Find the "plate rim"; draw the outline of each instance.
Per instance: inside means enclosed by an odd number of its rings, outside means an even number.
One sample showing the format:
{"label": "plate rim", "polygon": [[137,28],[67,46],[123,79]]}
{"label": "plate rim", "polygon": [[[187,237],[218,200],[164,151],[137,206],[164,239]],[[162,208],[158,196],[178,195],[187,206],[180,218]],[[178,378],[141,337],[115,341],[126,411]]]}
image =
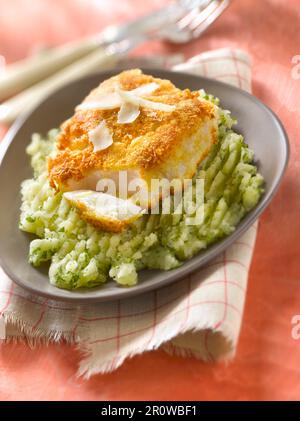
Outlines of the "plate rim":
{"label": "plate rim", "polygon": [[[209,247],[211,251],[208,255],[203,257],[200,263],[195,259],[194,261],[190,260],[184,261],[181,267],[168,271],[160,271],[164,276],[163,285],[161,279],[154,280],[153,283],[147,282],[145,285],[137,283],[137,289],[135,286],[127,288],[123,287],[113,292],[103,290],[101,295],[96,295],[91,293],[101,291],[101,289],[89,289],[89,295],[84,297],[75,293],[82,294],[84,290],[68,290],[57,288],[58,294],[46,291],[42,291],[23,283],[22,279],[15,275],[6,264],[0,254],[0,265],[8,277],[19,286],[35,295],[52,299],[57,301],[61,301],[86,304],[99,302],[119,300],[129,298],[162,288],[187,276],[198,269],[205,268],[205,264],[214,258],[233,243],[238,238],[249,229],[267,207],[277,192],[287,168],[290,155],[290,147],[287,133],[280,119],[272,109],[255,96],[242,89],[224,82],[211,78],[180,71],[180,72],[154,67],[153,68],[141,67],[142,72],[154,72],[165,73],[166,77],[172,73],[175,73],[184,78],[192,76],[208,82],[229,88],[246,97],[269,113],[275,122],[283,140],[284,150],[285,155],[281,167],[273,181],[274,187],[269,193],[267,197],[263,196],[262,200],[239,223],[236,230],[228,236],[220,240]],[[1,166],[7,151],[14,138],[28,119],[39,107],[51,97],[55,96],[60,90],[82,81],[96,76],[101,77],[104,75],[114,75],[125,68],[115,68],[101,72],[94,72],[79,79],[65,84],[64,87],[56,90],[34,107],[20,115],[8,130],[3,139],[0,145],[0,166]],[[71,296],[59,295],[60,290],[65,294],[69,293]]]}

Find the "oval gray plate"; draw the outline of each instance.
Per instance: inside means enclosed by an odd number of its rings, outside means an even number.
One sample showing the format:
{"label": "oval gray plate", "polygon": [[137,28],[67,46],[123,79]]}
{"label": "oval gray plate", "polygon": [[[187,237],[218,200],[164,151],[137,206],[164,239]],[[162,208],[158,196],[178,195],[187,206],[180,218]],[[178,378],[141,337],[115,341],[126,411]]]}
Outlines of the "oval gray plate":
{"label": "oval gray plate", "polygon": [[59,289],[49,283],[47,269],[42,270],[32,267],[27,260],[30,240],[32,237],[18,229],[20,201],[20,184],[24,179],[33,177],[29,159],[25,151],[33,132],[45,133],[50,129],[57,126],[73,113],[74,108],[88,92],[103,80],[119,72],[116,70],[90,76],[68,85],[49,97],[35,110],[15,123],[7,134],[2,149],[0,172],[0,196],[1,200],[0,215],[0,262],[5,272],[18,284],[36,294],[55,299],[82,302],[92,302],[125,298],[164,286],[181,278],[203,265],[220,253],[245,232],[267,206],[275,193],[286,168],[289,153],[288,140],[282,125],[273,112],[253,96],[237,88],[214,80],[182,73],[178,73],[162,70],[144,69],[144,71],[158,77],[170,79],[176,86],[193,90],[203,88],[208,92],[220,98],[222,107],[231,110],[233,115],[239,120],[236,130],[244,135],[246,141],[255,152],[255,158],[266,183],[265,194],[255,209],[242,220],[233,234],[204,251],[185,263],[180,268],[169,271],[147,270],[140,272],[138,285],[130,288],[119,287],[115,282],[111,281],[100,287],[87,290],[70,291]]}

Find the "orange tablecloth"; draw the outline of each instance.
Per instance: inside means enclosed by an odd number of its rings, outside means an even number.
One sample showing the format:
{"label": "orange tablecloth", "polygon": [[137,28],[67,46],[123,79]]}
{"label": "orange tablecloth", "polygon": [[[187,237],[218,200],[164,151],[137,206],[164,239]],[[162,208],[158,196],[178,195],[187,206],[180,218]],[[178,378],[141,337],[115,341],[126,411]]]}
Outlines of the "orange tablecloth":
{"label": "orange tablecloth", "polygon": [[[112,374],[95,376],[88,381],[76,379],[75,374],[79,356],[73,346],[61,345],[42,346],[33,350],[22,344],[8,344],[0,347],[0,400],[22,400],[106,400],[223,399],[300,399],[300,342],[291,337],[291,319],[296,314],[300,314],[300,148],[300,69],[293,69],[292,57],[300,54],[300,15],[299,0],[235,0],[230,8],[214,26],[200,39],[180,48],[159,43],[150,43],[147,52],[182,51],[187,57],[209,49],[227,46],[243,48],[253,57],[253,92],[274,110],[281,118],[289,135],[291,146],[291,158],[287,174],[278,194],[261,219],[257,243],[250,275],[245,313],[237,356],[234,361],[226,365],[222,363],[206,364],[200,361],[168,356],[161,350],[133,358]],[[161,0],[127,1],[110,0],[108,8],[106,0],[34,0],[28,5],[28,0],[0,0],[0,52],[9,62],[23,57],[34,48],[45,43],[56,44],[101,29],[106,23],[118,22],[161,4]],[[6,130],[0,127],[0,136]]]}

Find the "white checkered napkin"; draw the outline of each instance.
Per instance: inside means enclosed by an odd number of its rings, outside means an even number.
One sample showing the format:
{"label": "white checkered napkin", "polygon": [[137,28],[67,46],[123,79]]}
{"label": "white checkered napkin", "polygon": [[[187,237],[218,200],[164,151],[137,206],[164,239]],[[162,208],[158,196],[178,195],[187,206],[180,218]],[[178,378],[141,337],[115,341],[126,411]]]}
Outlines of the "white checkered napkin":
{"label": "white checkered napkin", "polygon": [[173,70],[189,72],[200,75],[219,80],[238,87],[251,93],[251,65],[249,57],[243,50],[235,50],[224,48],[203,53],[193,57],[184,63],[174,66]]}
{"label": "white checkered napkin", "polygon": [[[17,286],[0,270],[0,328],[1,336],[5,335],[5,322],[7,339],[16,338],[26,338],[30,344],[35,344],[38,340],[57,341],[63,338],[70,342],[77,343],[79,348],[83,353],[78,373],[87,376],[116,369],[128,357],[160,347],[171,353],[187,356],[191,355],[206,360],[230,357],[234,355],[242,318],[249,269],[256,236],[256,224],[219,257],[189,277],[164,288],[131,299],[87,306],[80,306],[48,300],[31,294]],[[251,81],[249,60],[246,54],[237,50],[223,49],[202,54],[181,65],[177,65],[175,70],[183,70],[213,77],[250,90]]]}

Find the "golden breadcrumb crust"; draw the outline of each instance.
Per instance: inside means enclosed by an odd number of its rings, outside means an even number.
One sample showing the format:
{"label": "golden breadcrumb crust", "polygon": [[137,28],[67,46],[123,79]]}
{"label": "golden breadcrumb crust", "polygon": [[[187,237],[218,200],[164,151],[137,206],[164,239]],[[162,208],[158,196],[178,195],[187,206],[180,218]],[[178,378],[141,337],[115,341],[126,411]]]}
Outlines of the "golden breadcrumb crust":
{"label": "golden breadcrumb crust", "polygon": [[[182,143],[182,138],[187,138],[197,131],[202,124],[216,117],[214,106],[200,97],[198,92],[192,92],[188,89],[182,90],[178,89],[169,80],[163,80],[144,74],[137,69],[123,72],[103,82],[87,96],[83,102],[96,100],[96,96],[103,92],[110,91],[117,85],[125,90],[130,90],[155,81],[160,87],[148,96],[147,99],[165,104],[176,105],[176,109],[171,112],[164,112],[140,107],[140,114],[134,122],[129,124],[117,124],[117,116],[119,109],[109,110],[78,110],[72,117],[62,124],[60,133],[57,140],[58,151],[56,156],[48,160],[48,168],[50,184],[55,188],[64,189],[69,179],[80,180],[94,170],[116,170],[137,169],[142,173],[158,171]],[[88,137],[88,132],[97,126],[104,119],[113,137],[114,142],[109,148],[97,152],[93,152],[93,146]],[[216,137],[214,133],[212,144]]]}

